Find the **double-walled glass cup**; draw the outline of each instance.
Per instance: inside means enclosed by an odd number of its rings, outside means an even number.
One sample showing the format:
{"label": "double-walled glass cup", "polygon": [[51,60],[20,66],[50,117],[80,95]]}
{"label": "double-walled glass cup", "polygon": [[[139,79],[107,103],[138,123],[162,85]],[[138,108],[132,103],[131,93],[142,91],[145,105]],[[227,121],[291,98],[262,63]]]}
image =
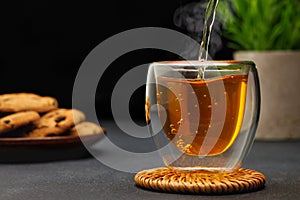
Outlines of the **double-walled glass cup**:
{"label": "double-walled glass cup", "polygon": [[254,63],[249,61],[165,61],[151,64],[148,71],[146,90],[146,118],[149,129],[166,166],[178,170],[198,170],[222,172],[230,172],[238,169],[241,165],[243,160],[249,151],[253,142],[259,118],[260,102],[260,97],[259,82],[256,68]]}

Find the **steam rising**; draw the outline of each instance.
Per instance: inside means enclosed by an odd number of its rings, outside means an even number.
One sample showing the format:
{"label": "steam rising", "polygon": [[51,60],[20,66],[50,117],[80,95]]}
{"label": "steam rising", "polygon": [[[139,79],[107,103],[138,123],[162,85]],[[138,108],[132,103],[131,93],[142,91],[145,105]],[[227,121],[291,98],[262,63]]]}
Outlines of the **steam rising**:
{"label": "steam rising", "polygon": [[[196,2],[190,3],[177,9],[174,14],[174,24],[178,27],[186,31],[188,35],[200,43],[202,39],[203,35],[204,21],[205,17],[206,1]],[[209,55],[213,58],[218,51],[222,48],[221,31],[221,23],[215,20],[212,31],[209,49]],[[187,46],[183,47],[183,51],[182,55],[191,59],[197,59],[199,55],[199,46],[192,45],[187,42],[186,41],[185,45]]]}

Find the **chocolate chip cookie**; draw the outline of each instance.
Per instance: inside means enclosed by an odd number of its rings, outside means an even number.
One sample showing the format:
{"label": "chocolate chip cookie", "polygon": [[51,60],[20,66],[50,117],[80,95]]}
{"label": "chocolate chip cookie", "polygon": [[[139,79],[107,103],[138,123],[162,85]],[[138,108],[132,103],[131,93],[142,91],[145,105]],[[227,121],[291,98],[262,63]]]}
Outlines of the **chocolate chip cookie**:
{"label": "chocolate chip cookie", "polygon": [[96,124],[91,122],[83,122],[78,124],[69,131],[69,134],[72,135],[86,136],[87,135],[100,134],[105,132],[105,130],[103,128]]}
{"label": "chocolate chip cookie", "polygon": [[23,126],[29,125],[30,124],[40,119],[40,115],[37,112],[33,111],[24,111],[26,112],[22,112],[11,114],[0,119],[0,135],[17,129]]}
{"label": "chocolate chip cookie", "polygon": [[0,95],[0,112],[12,112],[31,111],[35,111],[41,113],[47,112],[58,108],[58,103],[56,99],[52,97],[43,97],[35,94],[29,93],[15,93],[11,94],[6,94]]}
{"label": "chocolate chip cookie", "polygon": [[84,113],[78,110],[74,109],[59,109],[50,112],[41,117],[39,120],[34,123],[35,127],[35,129],[34,129],[28,133],[28,137],[40,137],[55,136],[64,134],[66,131],[70,129],[75,125],[85,120],[85,116]]}

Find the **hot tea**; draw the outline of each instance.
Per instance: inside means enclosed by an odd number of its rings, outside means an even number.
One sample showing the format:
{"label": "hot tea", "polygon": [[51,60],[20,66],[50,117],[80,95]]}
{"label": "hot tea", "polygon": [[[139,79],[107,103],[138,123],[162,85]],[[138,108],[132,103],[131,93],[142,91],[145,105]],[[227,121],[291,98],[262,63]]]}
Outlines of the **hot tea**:
{"label": "hot tea", "polygon": [[[180,79],[164,77],[158,77],[157,92],[157,103],[163,106],[166,111],[160,110],[159,113],[166,112],[166,120],[161,118],[163,125],[163,130],[167,136],[181,152],[191,155],[214,155],[221,154],[229,148],[239,133],[242,124],[246,95],[247,75],[232,75],[219,78],[204,79]],[[214,108],[214,114],[212,119],[212,111]],[[196,102],[191,100],[196,97]]]}

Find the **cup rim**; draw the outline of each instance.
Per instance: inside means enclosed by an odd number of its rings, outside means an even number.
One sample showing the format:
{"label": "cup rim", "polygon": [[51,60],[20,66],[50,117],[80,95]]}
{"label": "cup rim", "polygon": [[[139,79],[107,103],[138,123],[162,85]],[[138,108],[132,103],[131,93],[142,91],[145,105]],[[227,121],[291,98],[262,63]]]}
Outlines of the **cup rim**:
{"label": "cup rim", "polygon": [[165,65],[174,66],[178,66],[197,65],[197,66],[202,65],[216,65],[221,66],[240,65],[250,65],[255,66],[254,62],[249,60],[208,60],[204,61],[198,60],[175,60],[171,61],[165,61],[153,62],[152,65],[159,66],[167,66]]}

